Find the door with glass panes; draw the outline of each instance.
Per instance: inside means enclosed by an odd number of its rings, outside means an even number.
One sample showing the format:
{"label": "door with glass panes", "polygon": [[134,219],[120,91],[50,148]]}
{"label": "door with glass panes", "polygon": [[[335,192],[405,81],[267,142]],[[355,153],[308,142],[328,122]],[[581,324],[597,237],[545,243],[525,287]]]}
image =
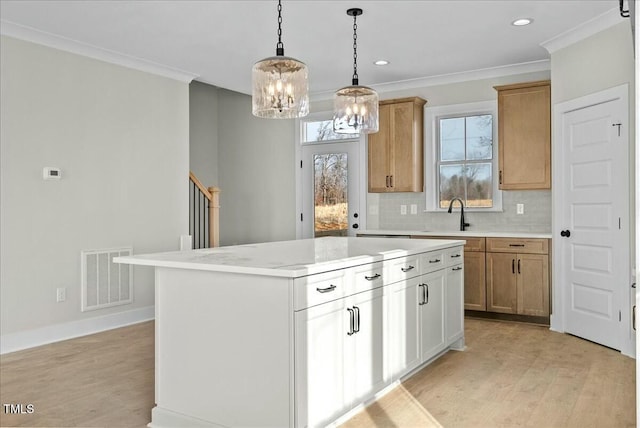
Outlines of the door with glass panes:
{"label": "door with glass panes", "polygon": [[359,227],[359,197],[358,193],[359,167],[359,136],[345,136],[336,134],[330,129],[331,121],[319,121],[303,123],[303,143],[301,151],[302,185],[302,238],[310,238],[328,236],[355,236]]}

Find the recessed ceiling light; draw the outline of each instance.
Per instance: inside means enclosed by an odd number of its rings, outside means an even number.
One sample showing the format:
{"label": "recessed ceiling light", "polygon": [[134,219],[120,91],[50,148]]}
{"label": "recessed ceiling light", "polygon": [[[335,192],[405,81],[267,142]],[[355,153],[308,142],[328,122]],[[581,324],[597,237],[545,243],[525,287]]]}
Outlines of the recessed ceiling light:
{"label": "recessed ceiling light", "polygon": [[375,65],[381,66],[388,65],[390,62],[388,60],[384,60],[382,59],[374,62]]}
{"label": "recessed ceiling light", "polygon": [[512,22],[512,25],[517,26],[523,26],[531,24],[533,21],[533,19],[529,18],[521,18]]}

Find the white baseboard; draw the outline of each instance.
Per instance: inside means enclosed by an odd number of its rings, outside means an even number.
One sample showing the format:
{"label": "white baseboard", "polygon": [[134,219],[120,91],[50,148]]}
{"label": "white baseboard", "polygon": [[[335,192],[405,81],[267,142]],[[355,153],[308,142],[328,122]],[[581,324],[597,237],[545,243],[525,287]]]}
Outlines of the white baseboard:
{"label": "white baseboard", "polygon": [[98,317],[94,317],[66,323],[58,324],[31,330],[15,333],[7,334],[0,336],[0,355],[25,349],[60,341],[96,333],[103,331],[151,320],[155,319],[155,311],[154,306],[149,306],[124,312],[120,312]]}

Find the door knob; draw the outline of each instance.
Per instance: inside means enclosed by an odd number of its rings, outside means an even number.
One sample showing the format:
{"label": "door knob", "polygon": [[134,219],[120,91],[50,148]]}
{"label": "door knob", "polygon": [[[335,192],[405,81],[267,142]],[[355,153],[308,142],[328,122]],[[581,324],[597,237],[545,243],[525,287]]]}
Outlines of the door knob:
{"label": "door knob", "polygon": [[354,223],[352,226],[352,228],[357,229],[358,229],[359,226],[358,223]]}
{"label": "door knob", "polygon": [[560,232],[560,235],[563,237],[570,237],[571,233],[570,230],[564,230]]}

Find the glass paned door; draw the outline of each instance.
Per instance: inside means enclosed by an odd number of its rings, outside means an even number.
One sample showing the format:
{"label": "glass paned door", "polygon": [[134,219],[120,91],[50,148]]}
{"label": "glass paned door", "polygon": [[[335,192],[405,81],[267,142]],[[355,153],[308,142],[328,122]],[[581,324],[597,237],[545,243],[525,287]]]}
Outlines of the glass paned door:
{"label": "glass paned door", "polygon": [[355,236],[358,226],[358,197],[357,193],[358,167],[358,141],[340,143],[326,143],[302,146],[303,204],[303,237],[307,238],[327,236]]}

